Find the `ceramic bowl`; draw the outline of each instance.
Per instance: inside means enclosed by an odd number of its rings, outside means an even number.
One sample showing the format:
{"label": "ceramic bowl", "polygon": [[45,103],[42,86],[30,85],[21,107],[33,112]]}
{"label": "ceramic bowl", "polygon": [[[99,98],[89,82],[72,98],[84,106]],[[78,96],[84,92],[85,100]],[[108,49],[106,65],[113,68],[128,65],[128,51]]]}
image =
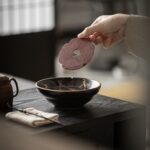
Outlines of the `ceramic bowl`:
{"label": "ceramic bowl", "polygon": [[77,107],[81,107],[92,99],[93,96],[100,90],[101,84],[98,82],[97,81],[85,78],[71,77],[55,77],[53,78],[47,78],[37,81],[35,85],[39,92],[43,94],[47,99],[49,101],[55,105],[56,107],[71,108]]}

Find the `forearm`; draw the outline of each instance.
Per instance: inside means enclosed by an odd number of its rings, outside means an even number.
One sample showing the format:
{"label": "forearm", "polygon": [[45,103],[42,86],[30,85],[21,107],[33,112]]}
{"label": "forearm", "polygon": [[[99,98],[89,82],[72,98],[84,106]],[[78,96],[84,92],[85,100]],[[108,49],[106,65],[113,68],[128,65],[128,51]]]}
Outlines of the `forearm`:
{"label": "forearm", "polygon": [[149,59],[148,58],[150,51],[150,19],[147,17],[140,16],[136,15],[131,15],[128,20],[127,25],[126,23],[125,38],[125,43],[129,51],[133,52],[136,55],[141,57],[145,59]]}

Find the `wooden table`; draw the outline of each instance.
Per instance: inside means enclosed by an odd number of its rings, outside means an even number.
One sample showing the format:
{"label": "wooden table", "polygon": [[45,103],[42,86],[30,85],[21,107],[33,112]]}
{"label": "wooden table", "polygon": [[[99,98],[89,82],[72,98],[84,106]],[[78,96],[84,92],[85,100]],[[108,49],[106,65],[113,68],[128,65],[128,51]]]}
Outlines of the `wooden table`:
{"label": "wooden table", "polygon": [[48,134],[52,131],[61,132],[66,133],[67,136],[73,136],[85,139],[96,144],[98,148],[100,144],[101,145],[105,145],[111,147],[120,149],[137,150],[143,150],[145,145],[145,110],[144,106],[137,104],[131,103],[113,98],[100,95],[96,95],[92,100],[81,109],[60,109],[56,108],[49,102],[40,94],[39,94],[35,88],[31,88],[33,89],[22,90],[19,94],[14,100],[14,106],[18,108],[34,107],[40,110],[48,112],[57,112],[60,116],[60,120],[64,125],[64,126],[56,124],[47,125],[43,127],[35,128],[26,127],[26,126],[18,124],[19,123],[10,122],[14,128],[28,128],[32,135]]}

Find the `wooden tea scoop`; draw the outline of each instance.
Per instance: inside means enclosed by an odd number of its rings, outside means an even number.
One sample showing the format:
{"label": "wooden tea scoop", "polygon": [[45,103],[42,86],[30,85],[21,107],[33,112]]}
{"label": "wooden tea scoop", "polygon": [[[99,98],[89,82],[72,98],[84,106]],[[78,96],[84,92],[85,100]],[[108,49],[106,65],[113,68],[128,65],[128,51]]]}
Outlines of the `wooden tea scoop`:
{"label": "wooden tea scoop", "polygon": [[33,113],[25,110],[25,109],[13,107],[11,109],[22,112],[22,113],[29,114],[42,118],[53,122],[58,124],[63,125],[60,121],[53,119],[48,118],[38,113],[37,115],[37,113]]}

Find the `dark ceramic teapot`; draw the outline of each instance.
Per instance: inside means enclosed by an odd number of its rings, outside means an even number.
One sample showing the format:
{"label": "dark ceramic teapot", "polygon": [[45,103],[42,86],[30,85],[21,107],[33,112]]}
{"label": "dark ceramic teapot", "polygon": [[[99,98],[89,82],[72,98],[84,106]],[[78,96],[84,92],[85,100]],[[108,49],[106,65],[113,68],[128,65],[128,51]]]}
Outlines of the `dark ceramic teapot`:
{"label": "dark ceramic teapot", "polygon": [[[18,94],[18,90],[19,91],[17,82],[15,78],[10,78],[4,75],[0,74],[0,110],[2,110],[12,108],[13,101],[13,97],[14,97]],[[14,94],[13,89],[13,88],[11,84],[12,80],[14,82],[16,87],[16,91]]]}

